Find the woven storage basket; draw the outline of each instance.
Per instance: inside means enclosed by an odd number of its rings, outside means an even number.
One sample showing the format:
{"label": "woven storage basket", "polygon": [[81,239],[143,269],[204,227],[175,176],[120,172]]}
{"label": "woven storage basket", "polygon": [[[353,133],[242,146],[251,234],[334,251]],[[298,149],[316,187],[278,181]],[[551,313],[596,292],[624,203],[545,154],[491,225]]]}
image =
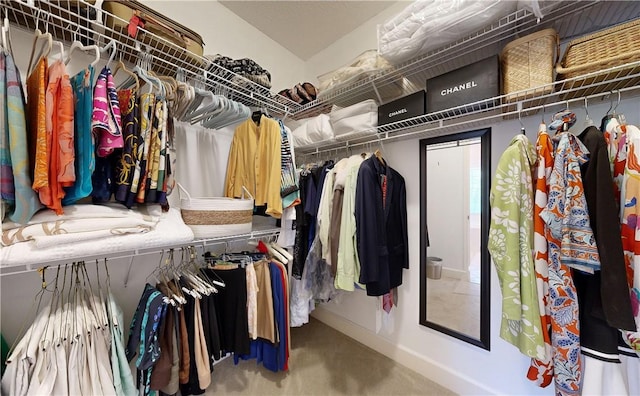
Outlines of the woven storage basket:
{"label": "woven storage basket", "polygon": [[553,29],[546,29],[541,31],[519,38],[507,44],[500,54],[503,94],[507,95],[505,101],[513,102],[553,92],[554,73],[554,68],[559,56],[559,38],[557,32]]}
{"label": "woven storage basket", "polygon": [[[185,224],[191,228],[196,238],[208,238],[228,236],[250,233],[252,230],[252,219],[254,203],[254,199],[246,188],[243,187],[243,195],[242,199],[227,198],[192,198],[188,192],[179,184],[177,185],[186,198],[181,198],[181,214]],[[251,199],[244,199],[245,193]]]}
{"label": "woven storage basket", "polygon": [[[631,63],[640,60],[640,18],[632,21],[579,38],[570,42],[561,62],[556,67],[559,79],[571,79],[587,74]],[[597,75],[562,84],[557,88],[565,90],[602,82],[610,79],[640,72],[640,66],[635,65],[624,68],[611,73]],[[613,82],[609,84],[604,84],[588,89],[589,94],[613,90],[640,84],[640,79],[630,79],[623,82]],[[565,93],[562,100],[580,96],[586,93],[587,89]]]}

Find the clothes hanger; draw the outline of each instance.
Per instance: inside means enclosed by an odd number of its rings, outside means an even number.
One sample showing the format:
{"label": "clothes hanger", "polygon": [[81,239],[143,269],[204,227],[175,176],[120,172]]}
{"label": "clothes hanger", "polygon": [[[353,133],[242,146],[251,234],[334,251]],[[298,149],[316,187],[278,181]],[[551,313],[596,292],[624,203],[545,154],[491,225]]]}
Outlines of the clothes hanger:
{"label": "clothes hanger", "polygon": [[588,104],[587,97],[585,97],[584,100],[584,106],[586,115],[585,117],[584,128],[586,128],[594,125],[594,121],[590,118],[588,110]]}
{"label": "clothes hanger", "polygon": [[100,58],[100,48],[96,45],[87,45],[85,46],[82,42],[77,39],[77,34],[79,29],[79,25],[74,34],[74,39],[67,53],[67,58],[64,62],[66,66],[70,61],[74,51],[79,50],[85,52],[91,51],[95,51],[95,56],[94,60],[90,64],[91,67],[95,66],[99,62]]}
{"label": "clothes hanger", "polygon": [[543,133],[541,132],[546,132],[546,128],[547,128],[545,120],[545,104],[543,104],[542,107],[542,112],[541,121],[539,125],[538,134]]}
{"label": "clothes hanger", "polygon": [[612,115],[617,118],[618,118],[619,115],[616,112],[617,109],[620,103],[621,99],[621,94],[619,90],[618,89],[617,96],[617,101],[615,105],[612,110]]}
{"label": "clothes hanger", "polygon": [[189,268],[192,263],[186,260],[187,251],[182,247],[182,258],[181,263],[178,268],[183,276],[187,278],[191,283],[193,289],[198,291],[201,294],[209,295],[214,292],[217,292],[217,290],[201,278],[194,272]]}
{"label": "clothes hanger", "polygon": [[289,260],[293,260],[294,257],[284,248],[279,245],[275,242],[270,242],[270,245],[281,254],[287,258]]}
{"label": "clothes hanger", "polygon": [[521,106],[518,106],[518,119],[521,126],[521,134],[526,136],[526,132],[525,129],[521,116]]}
{"label": "clothes hanger", "polygon": [[376,149],[374,153],[375,156],[383,166],[386,166],[386,164],[381,152],[380,149]]}
{"label": "clothes hanger", "polygon": [[[38,28],[41,9],[38,9],[36,17],[36,27],[34,33],[34,39],[30,56],[29,65],[27,69],[27,75],[29,75],[33,72],[32,65],[34,68],[43,57],[47,57],[52,47],[53,43],[53,38],[51,34],[47,32],[44,33]],[[37,53],[36,61],[34,63],[34,55],[36,55],[36,49],[39,41],[43,41],[42,40],[46,41]]]}
{"label": "clothes hanger", "polygon": [[115,76],[120,71],[129,76],[128,79],[129,80],[133,81],[135,88],[136,93],[139,90],[140,86],[139,80],[137,74],[126,68],[126,66],[120,57],[113,72],[112,71],[112,76]]}
{"label": "clothes hanger", "polygon": [[110,51],[110,55],[106,64],[105,67],[106,68],[110,69],[111,64],[115,57],[117,50],[117,44],[115,40],[111,40],[110,42],[100,49],[100,54]]}
{"label": "clothes hanger", "polygon": [[8,16],[7,18],[8,11],[4,9],[4,18],[2,19],[1,34],[1,47],[7,50],[8,52],[10,49],[8,43],[9,43],[8,38],[9,25]]}

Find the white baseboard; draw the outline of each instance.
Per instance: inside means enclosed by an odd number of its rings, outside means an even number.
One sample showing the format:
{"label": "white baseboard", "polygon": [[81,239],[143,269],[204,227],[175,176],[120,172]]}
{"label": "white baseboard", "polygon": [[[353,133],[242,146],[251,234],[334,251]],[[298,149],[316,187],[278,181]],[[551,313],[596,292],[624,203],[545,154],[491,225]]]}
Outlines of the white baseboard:
{"label": "white baseboard", "polygon": [[319,307],[313,311],[312,316],[331,327],[386,356],[398,363],[408,368],[446,388],[460,395],[497,394],[499,393],[474,380],[454,371],[450,368],[400,345],[396,345],[368,330],[340,316]]}

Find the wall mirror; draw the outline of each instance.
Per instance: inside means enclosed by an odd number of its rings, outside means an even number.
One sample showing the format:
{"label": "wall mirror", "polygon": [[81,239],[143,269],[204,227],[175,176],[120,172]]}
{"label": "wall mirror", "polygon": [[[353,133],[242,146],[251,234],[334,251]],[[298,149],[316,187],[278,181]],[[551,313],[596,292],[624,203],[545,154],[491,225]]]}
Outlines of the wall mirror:
{"label": "wall mirror", "polygon": [[489,216],[490,166],[490,128],[451,135],[424,139],[420,143],[421,203],[421,235],[420,324],[434,329],[488,350],[490,346],[490,261],[487,244]]}

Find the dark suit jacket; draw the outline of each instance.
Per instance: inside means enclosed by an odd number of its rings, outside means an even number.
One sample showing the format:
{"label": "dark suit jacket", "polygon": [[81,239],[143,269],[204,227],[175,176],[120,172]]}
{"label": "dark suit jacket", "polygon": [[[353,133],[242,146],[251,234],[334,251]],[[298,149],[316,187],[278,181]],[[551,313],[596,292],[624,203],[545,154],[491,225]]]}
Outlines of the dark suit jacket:
{"label": "dark suit jacket", "polygon": [[[581,344],[593,349],[600,350],[598,346],[602,344],[603,332],[608,332],[605,326],[610,326],[614,338],[611,342],[614,352],[617,335],[617,328],[630,330],[635,328],[626,276],[619,217],[615,198],[606,142],[601,132],[596,127],[590,127],[581,133],[578,137],[590,152],[589,161],[582,166],[581,172],[590,221],[598,249],[602,269],[594,274],[587,274],[574,271],[574,280],[577,290],[581,316]],[[591,334],[594,339],[590,340]]]}
{"label": "dark suit jacket", "polygon": [[[390,167],[382,165],[377,157],[373,156],[363,162],[358,173],[355,208],[357,248],[361,269],[359,281],[366,285],[367,294],[371,296],[380,296],[386,294],[392,289],[402,284],[402,270],[409,267],[408,256],[408,248],[405,182],[403,177]],[[382,184],[382,175],[387,176],[387,191],[385,204],[383,207]]]}

